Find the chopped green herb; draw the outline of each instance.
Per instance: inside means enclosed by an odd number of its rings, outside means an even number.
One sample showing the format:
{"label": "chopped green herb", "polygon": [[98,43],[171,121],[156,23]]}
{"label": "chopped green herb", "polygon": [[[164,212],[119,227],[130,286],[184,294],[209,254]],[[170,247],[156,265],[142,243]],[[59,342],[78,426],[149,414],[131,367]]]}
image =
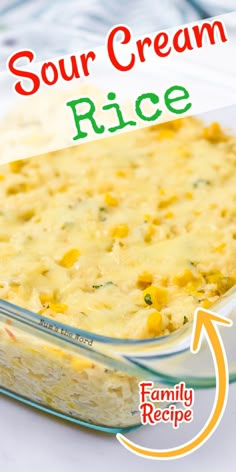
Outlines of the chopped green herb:
{"label": "chopped green herb", "polygon": [[101,222],[106,221],[107,217],[106,219],[105,213],[107,212],[107,209],[104,207],[99,207],[99,213],[100,211],[99,218]]}
{"label": "chopped green herb", "polygon": [[189,320],[185,315],[184,318],[183,325],[184,325],[189,322]]}
{"label": "chopped green herb", "polygon": [[81,311],[80,313],[85,316],[87,316],[87,314]]}
{"label": "chopped green herb", "polygon": [[196,180],[193,183],[193,187],[197,188],[201,185],[211,185],[211,182],[209,180],[202,178],[200,178]]}
{"label": "chopped green herb", "polygon": [[99,288],[111,285],[115,285],[114,284],[112,281],[109,281],[105,283],[100,285],[92,285],[92,288],[96,289],[100,289]]}
{"label": "chopped green herb", "polygon": [[150,294],[146,294],[144,298],[145,303],[148,305],[152,305],[151,295]]}

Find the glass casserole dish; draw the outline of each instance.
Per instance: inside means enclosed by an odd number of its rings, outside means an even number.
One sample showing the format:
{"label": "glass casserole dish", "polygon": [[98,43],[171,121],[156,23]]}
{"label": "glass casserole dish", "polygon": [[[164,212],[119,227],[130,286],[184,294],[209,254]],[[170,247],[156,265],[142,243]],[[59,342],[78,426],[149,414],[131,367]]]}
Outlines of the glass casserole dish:
{"label": "glass casserole dish", "polygon": [[[235,226],[233,204],[222,202],[216,186],[208,180],[210,171],[226,181],[230,196],[234,191],[232,167],[235,161],[235,143],[225,135],[218,125],[204,127],[191,119],[177,124],[173,122],[101,143],[109,157],[109,141],[116,149],[110,170],[116,174],[112,189],[104,167],[87,172],[90,189],[84,189],[86,197],[80,195],[77,203],[69,201],[69,209],[78,212],[73,221],[64,218],[64,201],[68,204],[67,193],[73,186],[77,193],[83,185],[73,181],[74,167],[70,171],[72,176],[63,176],[56,188],[51,186],[40,215],[24,203],[33,201],[38,210],[43,193],[36,193],[46,187],[56,157],[48,156],[45,173],[40,174],[37,159],[10,164],[10,184],[8,183],[9,169],[5,169],[2,180],[7,203],[7,212],[2,212],[3,224],[9,220],[11,225],[1,237],[1,268],[2,272],[0,314],[0,383],[2,392],[44,410],[83,425],[111,432],[123,431],[139,425],[138,384],[140,380],[151,379],[159,384],[172,385],[181,381],[195,388],[213,387],[215,383],[214,369],[209,350],[205,345],[196,357],[190,353],[191,318],[194,308],[201,306],[235,317],[234,291],[223,297],[223,304],[217,300],[234,285]],[[191,176],[183,190],[184,182],[172,183],[171,190],[175,189],[175,198],[163,189],[163,177],[155,173],[155,152],[157,146],[159,155],[168,155],[167,168],[171,160],[180,168],[180,177],[186,167]],[[199,212],[199,202],[212,196],[213,200],[209,203],[216,205],[218,226],[210,224],[200,238],[198,228],[205,219],[207,212]],[[223,331],[230,369],[230,381],[236,381],[236,360],[234,328]],[[197,157],[207,149],[208,153],[212,150],[211,161],[198,176]],[[213,166],[216,157],[224,153],[228,174]],[[55,195],[59,206],[52,206],[55,217],[51,213],[47,220],[49,203]],[[152,182],[159,195],[154,203],[151,192]],[[101,174],[103,180],[97,192],[95,183]],[[61,252],[71,246],[77,241],[80,248]],[[191,217],[182,230],[182,222],[186,215]],[[43,185],[34,180],[37,174],[42,176]],[[81,165],[82,153],[80,146],[77,164]],[[134,149],[131,135],[139,138]],[[43,232],[52,221],[52,227],[43,237]],[[82,269],[86,274],[86,280],[79,279]],[[145,221],[138,221],[140,208]],[[96,250],[99,258],[99,271],[96,265]],[[36,174],[32,170],[30,161],[35,163]],[[146,135],[151,146],[146,149]],[[202,259],[210,248],[208,259]],[[123,153],[128,148],[129,160]],[[203,146],[199,149],[193,139]],[[66,230],[68,236],[59,237]],[[209,217],[215,218],[213,210]],[[193,192],[187,191],[190,184]],[[102,257],[97,251],[102,248]]]}
{"label": "glass casserole dish", "polygon": [[[211,388],[215,386],[214,369],[208,347],[204,345],[198,355],[193,357],[189,349],[189,338],[191,334],[191,328],[182,332],[154,341],[139,341],[115,340],[94,335],[92,340],[89,333],[79,332],[70,327],[46,320],[38,319],[37,315],[14,306],[6,302],[1,302],[0,310],[1,346],[0,368],[1,378],[1,393],[46,412],[87,427],[111,433],[126,432],[140,425],[138,385],[139,381],[148,379],[156,382],[157,385],[174,385],[183,380],[189,388]],[[230,382],[236,382],[235,341],[235,333],[227,330],[223,338],[229,363]],[[235,297],[233,297],[233,305],[231,300],[230,318],[236,321]],[[129,350],[122,356],[113,355],[118,350]],[[85,341],[94,343],[94,350],[87,347]],[[70,339],[60,334],[61,330],[70,334]],[[145,348],[150,348],[152,352],[147,355]],[[50,326],[51,333],[44,326]],[[106,352],[110,348],[110,356]],[[80,339],[81,345],[75,340]]]}

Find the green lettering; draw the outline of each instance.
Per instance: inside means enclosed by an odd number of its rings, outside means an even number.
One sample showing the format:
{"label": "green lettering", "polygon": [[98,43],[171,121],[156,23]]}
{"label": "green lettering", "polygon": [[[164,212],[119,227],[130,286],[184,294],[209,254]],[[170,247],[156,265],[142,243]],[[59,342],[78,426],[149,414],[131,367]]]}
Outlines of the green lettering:
{"label": "green lettering", "polygon": [[[102,109],[106,111],[106,110],[115,109],[117,117],[119,121],[119,124],[116,126],[109,128],[108,127],[108,131],[112,133],[122,129],[126,127],[127,126],[136,126],[136,122],[131,120],[132,121],[129,121],[125,122],[122,114],[120,108],[119,104],[115,103],[111,103],[113,104],[108,104],[103,106]],[[107,99],[110,100],[115,100],[116,98],[116,94],[113,92],[109,92],[107,96]]]}
{"label": "green lettering", "polygon": [[160,109],[157,109],[154,113],[154,114],[150,116],[144,115],[143,111],[141,109],[141,104],[143,101],[144,100],[148,99],[154,104],[158,104],[159,102],[159,98],[156,94],[152,93],[146,93],[141,95],[137,98],[137,99],[135,103],[135,110],[138,117],[145,121],[154,121],[158,119],[161,116],[162,112]]}
{"label": "green lettering", "polygon": [[[96,110],[95,106],[92,100],[89,98],[84,97],[76,100],[72,100],[72,101],[66,103],[66,105],[70,107],[73,113],[73,115],[77,131],[77,135],[73,138],[73,140],[77,140],[85,137],[89,134],[86,132],[81,130],[80,122],[84,120],[89,120],[95,133],[97,134],[101,134],[105,131],[105,127],[103,125],[99,126],[98,126],[94,116],[93,116]],[[89,110],[86,113],[82,114],[77,114],[77,112],[76,107],[81,104],[86,104],[86,102],[89,106]]]}
{"label": "green lettering", "polygon": [[[182,114],[186,112],[192,107],[192,103],[187,103],[185,107],[180,109],[174,108],[171,103],[177,102],[182,100],[186,100],[190,97],[189,93],[185,87],[179,86],[176,85],[169,88],[165,93],[164,98],[167,109],[171,112],[177,114]],[[181,92],[179,95],[172,97],[171,96],[172,92]]]}

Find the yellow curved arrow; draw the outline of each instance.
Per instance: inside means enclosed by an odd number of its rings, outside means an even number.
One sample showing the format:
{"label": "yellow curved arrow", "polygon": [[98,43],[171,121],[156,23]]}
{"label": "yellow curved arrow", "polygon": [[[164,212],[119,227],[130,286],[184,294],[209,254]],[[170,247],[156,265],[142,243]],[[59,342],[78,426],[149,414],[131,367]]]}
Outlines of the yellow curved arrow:
{"label": "yellow curved arrow", "polygon": [[120,443],[129,450],[138,455],[152,459],[168,460],[182,457],[196,450],[208,440],[219,424],[223,415],[226,406],[228,394],[228,366],[224,346],[216,324],[224,325],[229,327],[233,324],[231,320],[222,317],[205,309],[199,308],[195,311],[194,320],[191,350],[194,355],[199,351],[202,339],[204,329],[208,339],[214,362],[216,371],[216,391],[215,400],[211,415],[206,424],[198,434],[190,441],[178,447],[169,449],[161,450],[151,449],[140,446],[134,443],[121,434],[117,434],[116,436]]}

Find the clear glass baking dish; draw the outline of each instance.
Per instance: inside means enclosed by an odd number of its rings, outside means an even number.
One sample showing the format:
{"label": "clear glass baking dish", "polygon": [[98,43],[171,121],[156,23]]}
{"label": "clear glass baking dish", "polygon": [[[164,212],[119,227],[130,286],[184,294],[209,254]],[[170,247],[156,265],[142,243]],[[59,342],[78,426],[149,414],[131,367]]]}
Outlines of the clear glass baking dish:
{"label": "clear glass baking dish", "polygon": [[[203,343],[200,352],[194,356],[189,349],[192,327],[190,323],[170,335],[154,339],[138,340],[125,340],[100,336],[75,329],[20,308],[4,301],[0,301],[0,386],[2,393],[39,409],[81,425],[111,433],[124,432],[140,425],[140,416],[138,406],[138,384],[140,380],[150,379],[161,385],[173,385],[184,380],[187,386],[197,388],[210,388],[215,386],[215,373],[209,345]],[[232,328],[222,328],[222,335],[229,364],[229,382],[236,382],[236,359],[235,322]],[[236,321],[236,304],[235,289],[231,289],[212,309]]]}
{"label": "clear glass baking dish", "polygon": [[[127,431],[140,425],[140,415],[138,407],[138,385],[140,380],[150,379],[161,385],[173,385],[184,380],[187,386],[195,388],[210,388],[215,386],[215,371],[209,346],[203,343],[201,350],[196,356],[190,352],[190,343],[192,328],[190,323],[184,325],[181,329],[167,336],[153,339],[137,340],[111,338],[72,328],[4,301],[0,299],[0,392],[49,413],[79,424],[102,431],[114,433]],[[234,323],[232,328],[222,328],[222,333],[229,363],[229,381],[236,381],[236,340]],[[236,298],[234,294],[223,297],[223,308],[217,304],[212,310],[219,311],[232,318],[236,319]],[[235,112],[231,116],[228,108],[226,124],[234,122]],[[213,120],[217,119],[217,113],[213,112]]]}

